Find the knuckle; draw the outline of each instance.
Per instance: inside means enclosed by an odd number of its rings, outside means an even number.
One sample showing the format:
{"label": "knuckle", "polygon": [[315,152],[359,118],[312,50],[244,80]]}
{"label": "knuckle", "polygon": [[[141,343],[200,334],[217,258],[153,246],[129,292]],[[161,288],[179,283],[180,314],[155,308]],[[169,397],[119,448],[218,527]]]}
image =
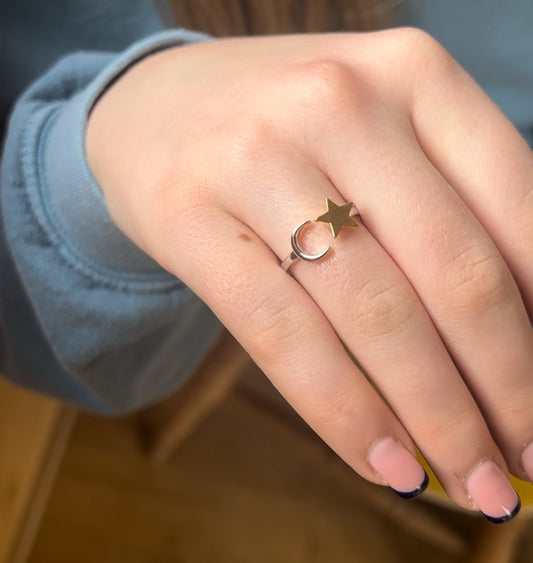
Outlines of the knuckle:
{"label": "knuckle", "polygon": [[265,153],[265,149],[273,145],[278,137],[277,128],[273,120],[265,114],[259,112],[253,115],[247,114],[238,119],[236,119],[232,127],[232,132],[230,136],[224,140],[225,149],[227,162],[233,167],[237,166],[241,168],[253,167],[263,160]]}
{"label": "knuckle", "polygon": [[298,65],[292,69],[287,86],[287,91],[296,108],[325,112],[337,111],[351,104],[357,103],[357,97],[362,91],[361,87],[355,87],[360,82],[355,80],[354,71],[345,64],[339,61],[325,59]]}
{"label": "knuckle", "polygon": [[500,403],[498,408],[498,412],[501,423],[510,427],[516,426],[518,421],[523,421],[529,427],[529,422],[531,409],[528,392],[516,394],[514,393],[510,394],[502,390],[500,397]]}
{"label": "knuckle", "polygon": [[431,35],[427,32],[419,28],[407,26],[390,31],[395,34],[396,38],[404,47],[407,51],[414,54],[427,51],[435,48],[439,46],[438,41]]}
{"label": "knuckle", "polygon": [[411,65],[421,60],[437,58],[437,60],[446,55],[446,51],[438,41],[427,32],[417,28],[405,27],[395,30],[395,38],[398,43],[398,51],[396,54],[405,62]]}
{"label": "knuckle", "polygon": [[395,40],[394,51],[394,57],[390,62],[400,71],[404,81],[407,77],[407,83],[411,84],[411,88],[414,92],[418,86],[422,87],[429,81],[440,80],[444,77],[450,77],[456,74],[459,66],[452,57],[438,41],[425,31],[415,28],[405,27],[393,31]]}
{"label": "knuckle", "polygon": [[[465,437],[472,436],[483,436],[487,431],[486,426],[478,417],[472,416],[472,410],[464,408],[447,408],[445,417],[439,417],[431,416],[425,417],[424,430],[424,442],[431,444],[439,443],[440,444],[453,443],[457,438],[457,436]],[[440,412],[432,410],[432,412]]]}
{"label": "knuckle", "polygon": [[504,261],[499,255],[486,253],[477,247],[470,247],[455,257],[445,270],[449,272],[447,283],[447,289],[450,301],[456,311],[476,316],[501,306],[507,302],[512,293],[512,283],[511,275]]}
{"label": "knuckle", "polygon": [[[160,181],[158,186],[154,186],[151,192],[152,205],[155,210],[158,220],[156,225],[149,225],[150,229],[155,231],[164,230],[166,236],[179,233],[186,235],[190,225],[203,223],[204,218],[208,219],[210,215],[216,211],[214,196],[214,185],[200,177],[192,178],[181,178],[181,182],[174,174]],[[171,228],[172,233],[165,232]],[[175,188],[179,185],[180,189]]]}
{"label": "knuckle", "polygon": [[396,332],[406,325],[415,312],[417,307],[416,298],[414,294],[406,284],[399,284],[393,285],[387,284],[382,280],[376,279],[364,285],[359,291],[354,301],[354,321],[367,336],[376,337],[382,337]]}
{"label": "knuckle", "polygon": [[[182,279],[181,266],[186,266],[190,258],[194,258],[196,267],[208,265],[208,256],[196,251],[203,246],[203,242],[212,239],[212,234],[217,228],[220,216],[219,208],[213,203],[213,197],[210,192],[210,188],[198,182],[193,189],[188,190],[184,188],[179,198],[174,194],[175,190],[166,198],[154,198],[153,209],[155,220],[142,223],[135,228],[135,233],[145,242],[140,246],[165,269]],[[176,256],[174,252],[169,252],[169,244],[162,244],[162,241],[173,241],[171,247],[176,244],[180,249],[182,260],[176,262]],[[215,239],[211,248],[215,247],[219,240]],[[180,272],[176,271],[178,263],[180,267]]]}
{"label": "knuckle", "polygon": [[[353,398],[351,393],[344,389],[338,389],[327,396],[326,400],[321,396],[319,404],[313,404],[313,399],[311,396],[309,401],[313,406],[313,411],[315,418],[315,422],[323,429],[327,427],[335,428],[342,425],[343,421],[349,420],[354,418]],[[314,402],[318,400],[315,397]]]}
{"label": "knuckle", "polygon": [[271,364],[284,364],[290,356],[294,354],[303,341],[302,333],[309,319],[305,319],[305,314],[291,302],[280,297],[264,296],[248,309],[247,319],[248,331],[253,343],[253,352],[259,361]]}

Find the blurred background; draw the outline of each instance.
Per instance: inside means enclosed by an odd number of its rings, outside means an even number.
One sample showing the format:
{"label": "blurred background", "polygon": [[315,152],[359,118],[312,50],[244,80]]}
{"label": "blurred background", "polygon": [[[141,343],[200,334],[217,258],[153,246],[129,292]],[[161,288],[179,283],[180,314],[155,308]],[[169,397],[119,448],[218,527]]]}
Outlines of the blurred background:
{"label": "blurred background", "polygon": [[416,500],[403,500],[386,488],[366,483],[341,461],[294,412],[230,336],[226,335],[185,387],[163,402],[126,417],[108,418],[84,413],[0,381],[0,563],[215,563],[458,563],[524,563],[532,561],[532,528],[527,507],[513,522],[495,527],[476,514],[459,511],[430,489]]}

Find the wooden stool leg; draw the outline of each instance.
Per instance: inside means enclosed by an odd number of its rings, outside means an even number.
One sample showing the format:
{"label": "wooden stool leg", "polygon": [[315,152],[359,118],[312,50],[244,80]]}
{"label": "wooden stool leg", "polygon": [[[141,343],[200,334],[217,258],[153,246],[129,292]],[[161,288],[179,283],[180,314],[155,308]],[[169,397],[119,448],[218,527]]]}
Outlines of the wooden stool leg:
{"label": "wooden stool leg", "polygon": [[480,531],[478,536],[473,543],[464,562],[467,563],[513,563],[520,537],[529,521],[528,515],[522,514],[513,520],[504,524],[495,525],[488,522],[482,521],[480,525]]}
{"label": "wooden stool leg", "polygon": [[33,484],[32,497],[27,506],[24,521],[12,549],[9,563],[25,563],[29,556],[37,533],[62,460],[70,438],[77,414],[77,410],[69,406],[62,406],[58,411],[56,421],[50,435],[48,448],[42,460],[39,474]]}
{"label": "wooden stool leg", "polygon": [[41,520],[70,436],[76,415],[76,410],[57,401],[15,386],[0,377],[0,563],[23,563],[27,560],[40,525]]}
{"label": "wooden stool leg", "polygon": [[148,427],[150,438],[149,456],[155,463],[165,463],[188,435],[194,430],[201,421],[225,396],[235,381],[250,363],[250,358],[237,342],[229,333],[225,332],[214,349],[203,362],[199,368],[176,394],[159,404],[147,410],[143,415],[144,422]]}

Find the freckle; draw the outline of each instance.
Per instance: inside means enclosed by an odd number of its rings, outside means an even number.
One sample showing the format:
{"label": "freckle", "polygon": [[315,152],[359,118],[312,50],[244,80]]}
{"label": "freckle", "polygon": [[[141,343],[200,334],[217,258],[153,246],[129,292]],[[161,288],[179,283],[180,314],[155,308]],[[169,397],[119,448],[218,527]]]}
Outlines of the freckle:
{"label": "freckle", "polygon": [[247,242],[251,240],[251,238],[248,234],[244,233],[240,233],[238,236],[240,239]]}

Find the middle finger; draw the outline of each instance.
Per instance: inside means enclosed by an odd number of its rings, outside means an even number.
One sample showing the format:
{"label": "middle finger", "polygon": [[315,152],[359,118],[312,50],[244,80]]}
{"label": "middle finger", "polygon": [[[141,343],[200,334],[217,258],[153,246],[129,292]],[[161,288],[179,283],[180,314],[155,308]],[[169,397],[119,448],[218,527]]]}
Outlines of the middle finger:
{"label": "middle finger", "polygon": [[[505,463],[470,392],[464,383],[424,308],[408,281],[367,229],[362,225],[353,233],[342,230],[335,242],[335,249],[324,261],[316,263],[295,263],[291,270],[324,312],[341,338],[356,356],[416,442],[421,446],[450,495],[462,506],[471,507],[470,496],[483,512],[495,518],[505,517],[502,506],[509,512],[515,510],[517,498],[504,475]],[[232,202],[232,212],[252,227],[282,259],[288,253],[287,244],[291,229],[298,223],[322,214],[326,196],[340,204],[343,198],[331,183],[303,156],[287,150],[283,158],[283,150],[276,153],[277,165],[261,172],[261,164],[255,161],[255,171],[269,197],[261,206],[261,213],[249,198],[238,209]],[[331,243],[331,236],[325,229],[310,229],[301,244],[312,253]],[[483,470],[482,488],[474,470],[483,460],[493,460],[494,471]],[[486,484],[496,495],[488,500],[486,492],[481,491]],[[268,153],[263,151],[264,162],[268,162]],[[449,451],[454,451],[458,454],[451,459]],[[464,481],[472,473],[468,481],[466,490]]]}
{"label": "middle finger", "polygon": [[[460,197],[425,156],[407,122],[388,115],[388,126],[377,127],[372,143],[363,143],[356,126],[345,126],[339,136],[336,128],[335,142],[341,145],[355,147],[340,158],[338,150],[332,149],[325,158],[327,173],[344,196],[355,199],[368,227],[409,279],[432,319],[440,335],[481,410],[510,467],[518,477],[526,477],[520,465],[520,454],[526,444],[532,441],[533,416],[529,404],[533,391],[531,368],[533,364],[533,337],[526,309],[514,279],[497,248]],[[331,147],[333,140],[322,138],[322,146]]]}

